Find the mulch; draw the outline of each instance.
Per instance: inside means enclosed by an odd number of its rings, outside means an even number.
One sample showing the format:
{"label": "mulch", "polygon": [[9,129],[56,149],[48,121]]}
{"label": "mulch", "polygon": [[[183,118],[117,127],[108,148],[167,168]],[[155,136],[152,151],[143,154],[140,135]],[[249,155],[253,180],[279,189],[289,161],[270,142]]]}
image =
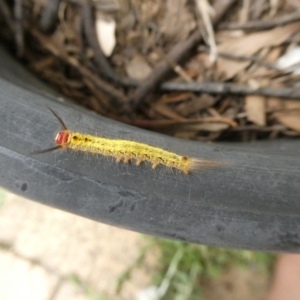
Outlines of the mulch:
{"label": "mulch", "polygon": [[300,136],[300,90],[299,86],[300,62],[300,49],[298,45],[300,38],[300,5],[298,1],[268,0],[253,1],[249,0],[164,0],[50,0],[0,0],[0,37],[17,58],[40,77],[60,90],[63,95],[100,114],[128,124],[183,138],[204,141],[224,140],[229,141],[251,141],[261,139],[273,139],[285,136],[293,138]]}

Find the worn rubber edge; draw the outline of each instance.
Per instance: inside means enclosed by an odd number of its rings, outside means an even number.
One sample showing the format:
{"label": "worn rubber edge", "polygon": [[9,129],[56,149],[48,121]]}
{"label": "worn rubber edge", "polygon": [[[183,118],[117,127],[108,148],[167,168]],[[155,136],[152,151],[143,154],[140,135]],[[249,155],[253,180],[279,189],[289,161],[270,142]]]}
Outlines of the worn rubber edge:
{"label": "worn rubber edge", "polygon": [[[0,64],[0,185],[6,189],[32,200],[98,221],[147,234],[191,242],[223,247],[273,251],[300,252],[300,178],[299,141],[260,143],[256,145],[231,145],[219,144],[211,145],[176,139],[125,125],[96,115],[67,102],[61,103],[57,95],[48,91],[44,93],[43,85],[21,76],[14,80],[15,68],[5,68]],[[109,137],[133,139],[151,144],[199,158],[221,160],[227,164],[225,168],[204,170],[191,176],[168,172],[161,167],[154,171],[146,164],[139,167],[131,165],[117,164],[111,159],[88,158],[83,155],[59,151],[36,156],[29,155],[31,151],[53,146],[55,133],[61,128],[46,107],[51,107],[64,119],[68,126]],[[4,63],[8,66],[17,62],[13,61]],[[0,61],[5,58],[1,54]],[[8,74],[12,70],[13,74]]]}

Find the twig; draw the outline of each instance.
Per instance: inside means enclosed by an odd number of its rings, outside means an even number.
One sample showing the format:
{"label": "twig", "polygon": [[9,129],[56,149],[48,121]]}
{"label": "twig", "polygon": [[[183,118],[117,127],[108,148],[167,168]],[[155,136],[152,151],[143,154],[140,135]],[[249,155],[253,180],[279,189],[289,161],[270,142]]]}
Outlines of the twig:
{"label": "twig", "polygon": [[277,13],[279,5],[279,0],[269,0],[271,9],[270,11],[270,15],[273,16]]}
{"label": "twig", "polygon": [[[169,65],[166,61],[161,61],[156,67],[149,76],[145,80],[136,90],[132,98],[132,106],[135,108],[140,105],[143,100],[149,92],[155,89],[165,78],[169,73],[171,69]],[[171,60],[177,63],[181,61],[188,56],[193,49],[201,42],[202,38],[200,30],[196,30],[186,41],[177,43],[173,48],[168,54]],[[235,4],[236,0],[217,0],[215,7],[216,14],[213,21],[215,27],[233,5]]]}
{"label": "twig", "polygon": [[46,1],[42,11],[41,16],[39,22],[39,26],[41,30],[45,33],[49,33],[53,31],[55,28],[57,24],[58,14],[59,7],[61,0],[52,0],[50,1]]}
{"label": "twig", "polygon": [[285,126],[278,124],[277,125],[269,126],[248,125],[240,125],[236,127],[227,129],[230,131],[238,132],[245,131],[253,131],[266,132],[270,132],[275,131],[282,132],[286,130],[287,129]]}
{"label": "twig", "polygon": [[251,6],[251,19],[256,20],[260,19],[263,13],[268,9],[269,9],[269,5],[268,0],[263,0],[259,1],[251,1],[253,2]]}
{"label": "twig", "polygon": [[119,81],[115,77],[114,71],[107,61],[101,48],[98,43],[98,41],[93,22],[93,19],[92,8],[89,0],[82,2],[82,8],[83,24],[84,32],[88,42],[89,46],[93,49],[95,61],[99,67],[100,71],[106,78],[115,81]]}
{"label": "twig", "polygon": [[249,19],[249,13],[251,1],[249,0],[243,0],[242,8],[241,9],[239,15],[239,22],[243,24],[247,22]]}
{"label": "twig", "polygon": [[172,60],[171,61],[170,57],[165,54],[162,49],[158,48],[156,48],[157,50],[166,62],[168,63],[175,73],[177,73],[183,80],[187,82],[191,82],[193,81],[189,75],[183,70],[181,66]]}
{"label": "twig", "polygon": [[291,99],[300,100],[300,88],[278,88],[264,87],[256,89],[252,88],[248,86],[231,83],[205,82],[193,82],[189,83],[179,82],[167,82],[160,87],[162,91],[177,92],[197,92],[215,94],[221,94],[225,95],[229,94],[248,95],[256,95],[272,97],[284,98]]}
{"label": "twig", "polygon": [[299,137],[300,135],[300,133],[292,130],[286,130],[282,132],[287,136],[295,137]]}
{"label": "twig", "polygon": [[[218,51],[218,56],[228,59],[239,61],[249,61],[253,63],[256,63],[260,65],[269,69],[275,70],[282,73],[284,71],[280,69],[276,66],[277,65],[268,62],[259,57],[255,56],[251,56],[235,55],[226,52],[222,52]],[[208,48],[209,47],[201,46],[199,49],[200,53],[201,52],[209,53],[210,52]]]}
{"label": "twig", "polygon": [[37,31],[38,30],[31,29],[32,35],[53,55],[76,68],[82,76],[87,78],[93,82],[97,87],[118,101],[120,105],[124,105],[124,103],[128,101],[127,97],[123,93],[116,89],[111,85],[98,77],[92,72],[87,68],[79,64],[79,62],[74,58],[66,55],[62,49],[58,49],[46,38]]}
{"label": "twig", "polygon": [[12,18],[10,11],[5,1],[4,0],[0,0],[0,14],[2,15],[4,20],[8,26],[11,32],[14,33],[15,29],[15,25]]}
{"label": "twig", "polygon": [[116,89],[110,84],[96,76],[95,75],[95,74],[85,67],[79,64],[79,62],[71,57],[67,57],[67,62],[78,70],[82,76],[87,78],[93,82],[97,87],[115,99],[121,104],[123,105],[128,102],[128,98],[122,93],[118,90]]}
{"label": "twig", "polygon": [[211,7],[207,0],[196,0],[196,4],[199,11],[201,15],[203,22],[207,35],[207,42],[210,48],[210,58],[212,62],[216,62],[215,61],[217,57],[217,48],[215,40],[215,36],[213,27],[211,19]]}
{"label": "twig", "polygon": [[114,82],[115,83],[120,84],[126,86],[134,86],[138,85],[138,82],[132,79],[126,77],[122,77],[118,75],[110,65],[107,60],[98,42],[98,40],[93,22],[92,7],[90,3],[90,0],[82,1],[82,12],[83,26],[84,32],[88,42],[89,46],[93,49],[95,61],[98,66],[98,69],[105,78]]}
{"label": "twig", "polygon": [[125,122],[132,125],[140,127],[151,128],[160,128],[172,126],[181,124],[185,124],[206,123],[223,123],[227,124],[232,127],[236,127],[237,123],[233,120],[225,117],[219,116],[221,117],[207,117],[192,119],[187,119],[181,120],[183,119],[173,120],[167,119],[159,120],[155,120],[137,119],[133,121]]}
{"label": "twig", "polygon": [[15,0],[14,6],[14,10],[15,30],[14,32],[16,45],[17,47],[17,54],[19,57],[23,56],[24,52],[24,35],[22,23],[22,0]]}
{"label": "twig", "polygon": [[242,24],[236,23],[224,23],[219,25],[217,29],[236,30],[265,30],[273,28],[279,26],[283,26],[300,20],[300,12],[298,11],[287,15],[267,20],[250,21],[246,23]]}

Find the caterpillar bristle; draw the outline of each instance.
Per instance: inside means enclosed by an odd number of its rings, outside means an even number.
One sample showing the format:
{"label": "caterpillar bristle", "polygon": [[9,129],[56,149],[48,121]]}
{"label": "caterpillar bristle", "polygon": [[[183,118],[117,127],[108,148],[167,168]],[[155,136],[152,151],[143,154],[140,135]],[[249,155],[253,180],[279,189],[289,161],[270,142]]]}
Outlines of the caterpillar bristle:
{"label": "caterpillar bristle", "polygon": [[191,172],[195,171],[199,171],[203,169],[220,167],[224,167],[226,164],[223,162],[219,161],[215,161],[199,159],[192,158],[191,160],[190,169]]}

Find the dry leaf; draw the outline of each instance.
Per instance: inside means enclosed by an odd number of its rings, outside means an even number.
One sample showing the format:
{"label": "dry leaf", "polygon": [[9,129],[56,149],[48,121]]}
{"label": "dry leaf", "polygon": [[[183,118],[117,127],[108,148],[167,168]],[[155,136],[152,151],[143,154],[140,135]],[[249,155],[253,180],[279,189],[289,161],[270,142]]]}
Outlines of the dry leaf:
{"label": "dry leaf", "polygon": [[275,112],[285,110],[300,110],[300,102],[295,100],[290,100],[275,98],[268,98],[267,101],[267,111],[270,112]]}
{"label": "dry leaf", "polygon": [[[229,39],[224,42],[218,46],[218,52],[224,52],[229,53],[233,55],[237,55],[249,56],[253,55],[262,48],[267,47],[276,46],[281,44],[290,37],[293,33],[297,32],[300,28],[300,22],[295,23],[285,26],[265,31],[258,32],[246,35],[242,37]],[[251,62],[242,62],[218,58],[217,63],[217,71],[225,75],[225,80],[229,79],[233,77],[242,70],[246,68]]]}
{"label": "dry leaf", "polygon": [[166,6],[164,10],[165,14],[160,26],[160,30],[166,37],[171,38],[175,38],[179,40],[183,40],[187,38],[189,34],[196,26],[192,13],[188,8],[187,4],[187,0],[169,0],[161,2],[165,2]]}
{"label": "dry leaf", "polygon": [[225,113],[220,114],[224,117],[226,117],[230,119],[235,119],[238,113],[239,109],[239,107],[237,106],[232,106],[234,107],[230,107],[223,112]]}
{"label": "dry leaf", "polygon": [[183,117],[178,114],[172,109],[169,106],[162,103],[158,102],[153,107],[154,110],[163,116],[164,116],[171,119],[178,120],[186,120]]}
{"label": "dry leaf", "polygon": [[164,94],[159,100],[159,102],[167,104],[168,103],[173,103],[180,102],[184,100],[190,99],[191,98],[193,94],[189,92],[179,92],[181,93],[168,94]]}
{"label": "dry leaf", "polygon": [[197,56],[197,60],[200,61],[205,68],[209,68],[212,67],[212,63],[209,58],[209,54],[207,53],[201,52],[203,53],[198,54]]}
{"label": "dry leaf", "polygon": [[114,20],[114,19],[109,16],[103,16],[102,14],[98,13],[97,12],[96,25],[96,31],[99,43],[103,52],[106,56],[110,56],[112,53],[115,47],[116,43],[115,32],[116,24]]}
{"label": "dry leaf", "polygon": [[266,124],[266,108],[265,101],[266,103],[265,97],[258,96],[254,95],[247,95],[245,99],[246,106],[245,107],[248,119],[250,121],[260,126],[265,126]]}
{"label": "dry leaf", "polygon": [[299,75],[300,73],[300,65],[299,67],[300,59],[300,47],[298,46],[296,46],[286,53],[279,58],[277,62],[277,67],[282,70],[284,70],[288,72],[293,72],[293,74]]}
{"label": "dry leaf", "polygon": [[282,50],[282,47],[275,47],[271,49],[266,57],[266,59],[265,60],[270,63],[275,63],[279,57]]}
{"label": "dry leaf", "polygon": [[[270,79],[278,74],[278,71],[276,70],[267,68],[263,66],[258,66],[257,64],[257,69],[252,72],[251,76],[252,78],[256,78],[261,77],[261,78],[265,77],[268,78],[268,82],[267,85],[269,85],[270,81]],[[282,50],[282,47],[274,47],[269,50],[269,52],[264,59],[267,62],[275,65],[275,63],[278,59]]]}
{"label": "dry leaf", "polygon": [[130,61],[129,62],[126,67],[126,71],[129,77],[134,78],[132,79],[142,80],[144,79],[151,73],[152,69],[146,61],[141,55],[135,55],[133,59]]}
{"label": "dry leaf", "polygon": [[278,122],[279,122],[287,127],[296,131],[300,132],[300,110],[294,110],[292,111],[288,111],[278,112],[274,114],[274,116]]}
{"label": "dry leaf", "polygon": [[174,134],[175,137],[185,139],[194,139],[196,137],[197,133],[197,131],[176,131]]}
{"label": "dry leaf", "polygon": [[204,109],[212,106],[217,102],[217,98],[211,96],[207,94],[203,94],[199,97],[195,97],[188,101],[185,101],[176,106],[175,110],[181,115],[183,116],[187,116],[193,114],[195,114]]}
{"label": "dry leaf", "polygon": [[184,125],[183,128],[187,130],[198,131],[218,132],[225,130],[229,128],[229,125],[225,123],[201,123],[199,124],[192,124]]}

